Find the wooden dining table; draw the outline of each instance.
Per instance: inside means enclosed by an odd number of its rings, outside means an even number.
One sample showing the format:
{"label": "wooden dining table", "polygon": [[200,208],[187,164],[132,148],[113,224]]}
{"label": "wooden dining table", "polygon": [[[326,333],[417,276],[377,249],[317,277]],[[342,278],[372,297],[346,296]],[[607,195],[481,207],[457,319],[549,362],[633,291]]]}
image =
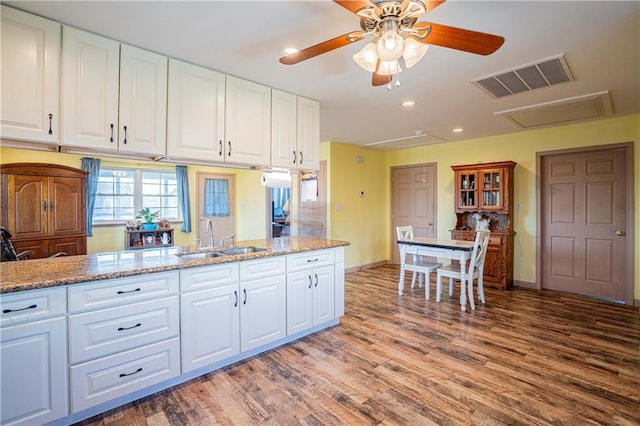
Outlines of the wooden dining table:
{"label": "wooden dining table", "polygon": [[[466,277],[466,268],[467,262],[470,258],[473,250],[474,242],[472,241],[453,240],[432,238],[415,238],[412,240],[397,240],[399,248],[401,265],[400,274],[400,278],[398,286],[398,294],[402,295],[404,290],[405,264],[407,255],[415,255],[428,257],[445,258],[460,261],[461,275]],[[462,310],[466,310],[467,298],[467,294],[472,301],[473,295],[472,282],[465,282],[468,280],[463,280],[461,288],[468,291],[461,291],[460,302]],[[436,299],[439,300],[439,294]],[[429,286],[429,283],[424,284]]]}

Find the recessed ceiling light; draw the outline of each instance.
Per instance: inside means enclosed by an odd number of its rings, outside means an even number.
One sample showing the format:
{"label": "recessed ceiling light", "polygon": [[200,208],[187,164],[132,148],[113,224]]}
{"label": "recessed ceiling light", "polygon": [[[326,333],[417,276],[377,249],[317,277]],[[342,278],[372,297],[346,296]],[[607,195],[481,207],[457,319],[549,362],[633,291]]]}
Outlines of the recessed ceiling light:
{"label": "recessed ceiling light", "polygon": [[463,129],[461,128],[454,128],[453,131],[455,133],[459,133],[463,132]]}
{"label": "recessed ceiling light", "polygon": [[290,55],[299,51],[298,49],[292,47],[288,47],[283,50],[282,53],[285,56]]}
{"label": "recessed ceiling light", "polygon": [[410,107],[415,105],[415,102],[410,100],[409,100],[402,102],[402,106],[405,107]]}
{"label": "recessed ceiling light", "polygon": [[425,132],[422,130],[415,130],[414,133],[417,136],[424,135]]}

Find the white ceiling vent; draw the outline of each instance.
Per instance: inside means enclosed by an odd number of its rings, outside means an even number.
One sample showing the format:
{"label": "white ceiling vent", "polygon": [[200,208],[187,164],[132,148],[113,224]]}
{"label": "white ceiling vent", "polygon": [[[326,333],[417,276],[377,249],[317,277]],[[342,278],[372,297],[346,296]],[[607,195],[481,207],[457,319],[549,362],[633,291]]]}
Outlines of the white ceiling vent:
{"label": "white ceiling vent", "polygon": [[608,91],[604,91],[596,93],[553,101],[529,106],[496,112],[493,115],[501,115],[510,120],[522,128],[530,128],[542,126],[562,124],[570,122],[591,119],[613,115],[610,97]]}
{"label": "white ceiling vent", "polygon": [[575,80],[562,53],[560,55],[548,58],[532,63],[524,65],[514,69],[501,72],[497,74],[471,81],[492,96],[497,98],[569,81]]}
{"label": "white ceiling vent", "polygon": [[374,142],[360,145],[360,147],[368,148],[374,150],[379,150],[383,151],[386,150],[407,148],[417,146],[426,145],[444,142],[444,139],[434,135],[425,132],[425,133],[416,134],[409,136]]}

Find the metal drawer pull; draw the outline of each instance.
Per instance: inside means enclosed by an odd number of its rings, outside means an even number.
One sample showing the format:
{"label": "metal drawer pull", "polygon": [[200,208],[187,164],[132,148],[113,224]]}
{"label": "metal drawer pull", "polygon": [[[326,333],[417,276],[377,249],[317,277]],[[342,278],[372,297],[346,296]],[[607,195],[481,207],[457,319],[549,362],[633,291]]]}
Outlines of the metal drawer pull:
{"label": "metal drawer pull", "polygon": [[238,294],[237,290],[234,290],[235,301],[234,306],[235,307],[239,306],[238,305]]}
{"label": "metal drawer pull", "polygon": [[50,113],[48,116],[49,118],[49,124],[50,128],[49,129],[48,134],[51,135],[53,134],[52,127],[52,122],[53,114]]}
{"label": "metal drawer pull", "polygon": [[313,274],[315,275],[315,287],[319,286],[318,285],[318,276],[317,274]]}
{"label": "metal drawer pull", "polygon": [[5,313],[8,313],[20,311],[37,308],[37,304],[34,304],[27,307],[18,309],[5,309],[1,312]]}
{"label": "metal drawer pull", "polygon": [[116,330],[121,331],[132,329],[138,327],[139,327],[143,324],[140,323],[138,323],[134,325],[129,327],[120,327]]}
{"label": "metal drawer pull", "polygon": [[307,263],[317,262],[320,259],[316,258],[314,259],[307,259]]}
{"label": "metal drawer pull", "polygon": [[135,371],[131,373],[122,373],[118,376],[122,378],[123,377],[130,376],[138,373],[142,371],[143,370],[142,366]]}
{"label": "metal drawer pull", "polygon": [[243,289],[244,295],[244,299],[243,304],[245,304],[246,306],[247,298],[247,290],[245,289]]}
{"label": "metal drawer pull", "polygon": [[137,292],[141,291],[141,288],[135,288],[137,289],[126,291],[118,291],[117,294],[121,294]]}
{"label": "metal drawer pull", "polygon": [[312,278],[309,274],[308,279],[309,277],[309,287],[307,288],[311,289],[312,287]]}

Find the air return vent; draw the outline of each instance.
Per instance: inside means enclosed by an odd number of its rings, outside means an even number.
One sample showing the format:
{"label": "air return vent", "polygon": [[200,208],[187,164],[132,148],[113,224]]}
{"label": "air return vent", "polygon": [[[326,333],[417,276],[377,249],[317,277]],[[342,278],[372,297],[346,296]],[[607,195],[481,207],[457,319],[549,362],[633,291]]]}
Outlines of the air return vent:
{"label": "air return vent", "polygon": [[542,126],[565,124],[572,122],[582,121],[595,119],[612,115],[613,113],[609,92],[604,91],[586,95],[569,98],[497,112],[493,114],[503,116],[511,121],[521,128],[527,129]]}
{"label": "air return vent", "polygon": [[574,80],[573,76],[563,55],[557,56],[545,59],[497,74],[471,81],[496,99],[505,96],[528,91],[556,84]]}

